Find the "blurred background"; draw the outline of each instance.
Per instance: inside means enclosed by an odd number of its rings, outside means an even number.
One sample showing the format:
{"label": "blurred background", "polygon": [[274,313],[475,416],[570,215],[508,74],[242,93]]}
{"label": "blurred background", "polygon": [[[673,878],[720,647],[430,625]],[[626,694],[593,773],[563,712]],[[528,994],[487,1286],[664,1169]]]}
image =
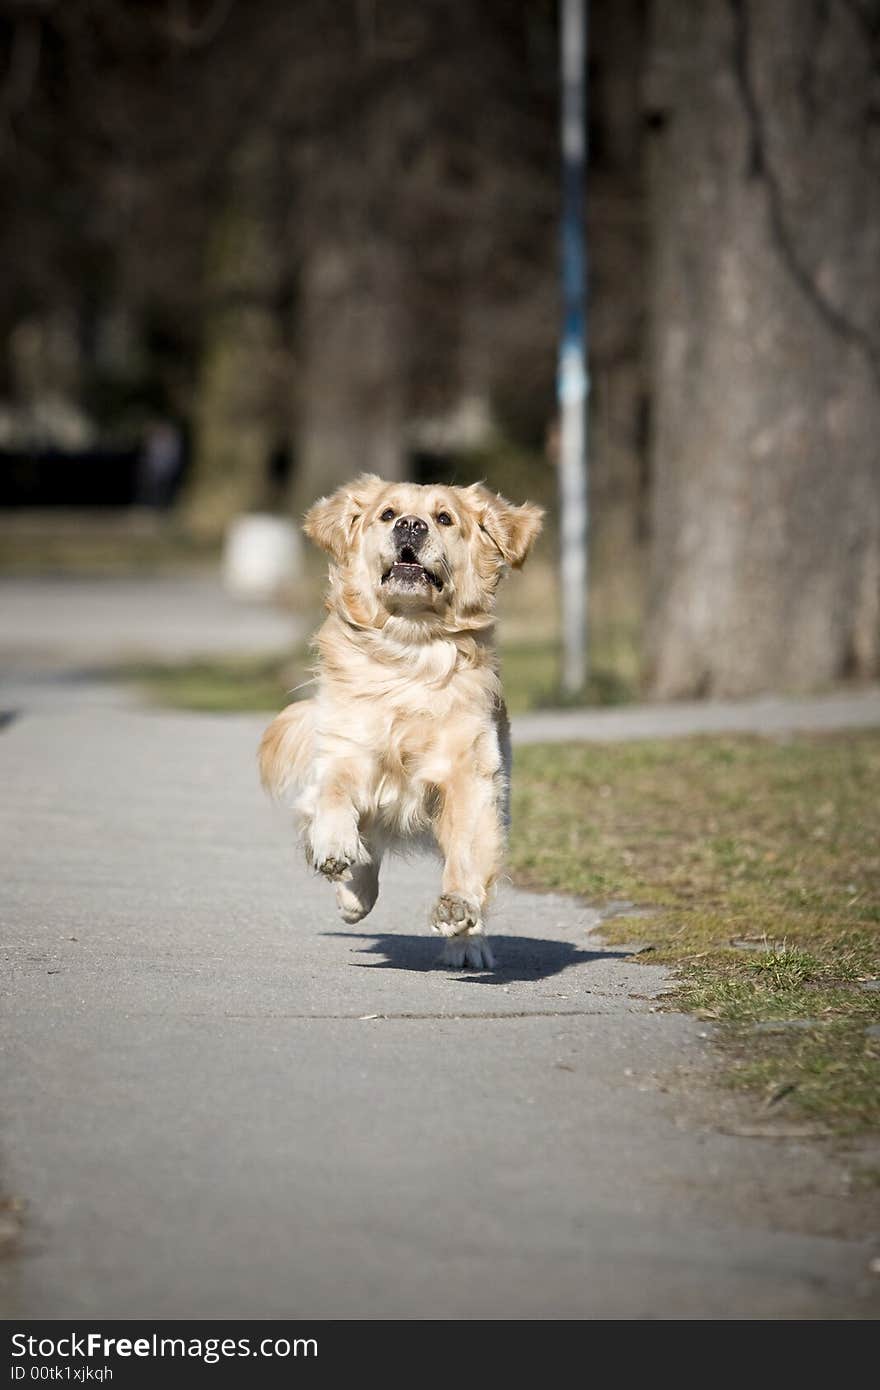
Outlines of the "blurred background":
{"label": "blurred background", "polygon": [[[14,650],[36,650],[52,622],[81,660],[114,661],[172,701],[216,708],[280,705],[305,659],[298,646],[318,610],[322,563],[298,548],[292,523],[315,497],[363,469],[416,480],[485,481],[514,499],[543,502],[551,522],[534,561],[509,590],[503,626],[505,674],[515,710],[559,702],[556,361],[559,332],[559,17],[557,0],[2,0],[0,7],[0,256],[0,567]],[[590,678],[583,701],[726,696],[821,689],[878,675],[880,648],[880,4],[871,0],[593,0],[589,7],[589,164],[586,218],[590,271]]]}

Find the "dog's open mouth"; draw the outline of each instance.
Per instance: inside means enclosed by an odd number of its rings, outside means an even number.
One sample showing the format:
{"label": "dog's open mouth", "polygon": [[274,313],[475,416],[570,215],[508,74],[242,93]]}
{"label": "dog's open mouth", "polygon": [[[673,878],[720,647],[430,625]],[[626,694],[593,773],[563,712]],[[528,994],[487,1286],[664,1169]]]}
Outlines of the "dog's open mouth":
{"label": "dog's open mouth", "polygon": [[433,585],[438,592],[442,590],[443,583],[439,576],[417,561],[414,551],[406,545],[401,551],[400,557],[382,576],[382,584],[392,579],[406,586],[415,588],[423,584]]}

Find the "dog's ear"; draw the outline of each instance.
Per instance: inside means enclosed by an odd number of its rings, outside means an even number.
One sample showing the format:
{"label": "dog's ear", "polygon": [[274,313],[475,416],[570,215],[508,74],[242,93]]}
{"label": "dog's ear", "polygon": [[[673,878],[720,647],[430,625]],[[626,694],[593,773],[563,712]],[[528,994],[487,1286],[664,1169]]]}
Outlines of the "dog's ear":
{"label": "dog's ear", "polygon": [[375,475],[362,473],[355,481],[345,485],[328,497],[323,497],[316,501],[306,514],[303,521],[304,533],[321,548],[328,552],[337,563],[342,563],[350,549],[354,529],[364,510],[375,494],[385,483]]}
{"label": "dog's ear", "polygon": [[481,529],[490,539],[506,564],[513,568],[521,568],[542,528],[544,512],[540,506],[527,502],[518,506],[509,502],[499,494],[494,494],[481,484],[475,484],[463,490],[476,516]]}

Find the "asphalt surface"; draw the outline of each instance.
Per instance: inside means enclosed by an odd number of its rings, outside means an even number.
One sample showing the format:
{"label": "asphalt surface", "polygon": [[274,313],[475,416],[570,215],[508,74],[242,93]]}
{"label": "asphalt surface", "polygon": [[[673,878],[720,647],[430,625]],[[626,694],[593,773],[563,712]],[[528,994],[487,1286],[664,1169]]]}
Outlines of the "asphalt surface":
{"label": "asphalt surface", "polygon": [[160,655],[164,659],[256,653],[287,648],[300,638],[302,629],[297,619],[276,606],[230,599],[212,574],[176,575],[137,578],[43,577],[2,578],[0,591],[0,649],[7,661],[14,660],[19,669],[73,667],[78,663],[97,665]]}
{"label": "asphalt surface", "polygon": [[838,691],[821,696],[764,696],[734,701],[716,700],[550,711],[518,716],[512,724],[513,742],[530,743],[576,741],[615,742],[646,738],[673,738],[720,734],[753,734],[771,737],[807,732],[831,732],[880,727],[880,687],[873,685],[861,689]]}
{"label": "asphalt surface", "polygon": [[[606,950],[596,931],[603,906],[503,889],[493,917],[498,971],[461,974],[436,966],[439,945],[426,926],[440,871],[431,860],[389,864],[374,914],[352,929],[335,918],[332,889],[306,871],[284,816],[262,799],[254,765],[262,718],[183,715],[141,708],[132,693],[76,676],[77,662],[120,650],[127,597],[83,587],[60,619],[40,584],[0,593],[0,648],[14,657],[0,689],[0,911],[0,1251],[0,1312],[4,1317],[598,1318],[868,1318],[880,1314],[880,1280],[869,1268],[880,1252],[856,1175],[865,1155],[822,1145],[781,1118],[734,1103],[713,1085],[716,1050],[708,1025],[661,1009],[666,976],[624,949]],[[207,593],[188,603],[168,585],[161,602],[178,610],[169,644],[151,618],[148,592],[137,602],[155,651],[197,650],[204,614],[213,611],[228,650],[254,646],[249,613]],[[650,920],[633,917],[633,938],[649,938]]]}
{"label": "asphalt surface", "polygon": [[335,919],[330,888],[310,876],[291,847],[286,818],[261,800],[253,758],[261,721],[81,705],[23,711],[1,734],[4,978],[0,1099],[0,1168],[7,1193],[25,1204],[17,1253],[0,1264],[5,1316],[479,1318],[868,1317],[879,1311],[869,1232],[854,1230],[842,1161],[798,1135],[758,1140],[720,1131],[702,1110],[714,1052],[705,1024],[655,1009],[663,972],[603,947],[591,929],[596,913],[566,898],[505,891],[495,913],[498,972],[460,975],[435,966],[438,945],[425,924],[439,872],[431,862],[391,865],[375,914],[351,930]]}

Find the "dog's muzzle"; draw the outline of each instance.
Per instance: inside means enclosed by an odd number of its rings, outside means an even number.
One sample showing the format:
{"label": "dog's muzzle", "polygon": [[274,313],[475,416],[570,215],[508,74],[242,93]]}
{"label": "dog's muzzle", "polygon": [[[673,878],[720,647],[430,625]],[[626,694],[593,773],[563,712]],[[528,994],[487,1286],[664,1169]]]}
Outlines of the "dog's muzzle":
{"label": "dog's muzzle", "polygon": [[406,587],[416,588],[424,584],[433,585],[438,591],[442,590],[443,584],[439,576],[420,562],[418,556],[428,535],[428,525],[422,519],[412,516],[402,516],[396,520],[392,532],[396,553],[395,563],[382,575],[382,584],[392,580]]}

